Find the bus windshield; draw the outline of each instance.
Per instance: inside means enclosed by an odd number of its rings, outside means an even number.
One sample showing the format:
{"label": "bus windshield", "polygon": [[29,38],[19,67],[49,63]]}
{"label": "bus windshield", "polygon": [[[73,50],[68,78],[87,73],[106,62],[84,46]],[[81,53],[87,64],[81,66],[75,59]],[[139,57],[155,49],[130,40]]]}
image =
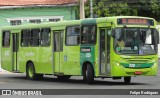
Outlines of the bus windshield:
{"label": "bus windshield", "polygon": [[156,30],[152,28],[134,28],[128,27],[126,28],[118,28],[114,29],[114,34],[115,32],[114,39],[114,50],[115,50],[117,54],[122,54],[137,55],[141,55],[156,54],[157,52],[157,47],[156,38],[154,38],[156,33]]}

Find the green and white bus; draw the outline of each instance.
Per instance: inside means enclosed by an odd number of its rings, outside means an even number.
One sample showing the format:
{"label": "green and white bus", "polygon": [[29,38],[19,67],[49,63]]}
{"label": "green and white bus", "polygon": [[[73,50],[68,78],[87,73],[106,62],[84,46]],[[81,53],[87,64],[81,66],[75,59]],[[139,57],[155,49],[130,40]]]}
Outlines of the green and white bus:
{"label": "green and white bus", "polygon": [[158,55],[157,55],[159,39],[158,37],[158,33],[156,29],[156,22],[153,18],[130,16],[118,16],[112,17],[97,18],[78,20],[66,21],[54,22],[39,24],[34,24],[15,26],[2,27],[0,32],[2,35],[1,42],[1,62],[2,68],[6,70],[11,72],[26,73],[26,77],[29,79],[39,79],[43,77],[43,75],[52,75],[56,76],[61,79],[68,79],[72,76],[83,76],[84,81],[90,84],[94,82],[94,78],[108,78],[119,79],[123,78],[125,83],[130,83],[132,76],[156,76],[158,69]]}

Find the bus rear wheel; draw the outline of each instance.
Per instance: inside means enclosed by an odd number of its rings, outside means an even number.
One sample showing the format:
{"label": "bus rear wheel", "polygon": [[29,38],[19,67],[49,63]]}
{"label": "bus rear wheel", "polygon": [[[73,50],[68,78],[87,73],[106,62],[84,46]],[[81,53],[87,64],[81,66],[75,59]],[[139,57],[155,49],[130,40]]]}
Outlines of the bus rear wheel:
{"label": "bus rear wheel", "polygon": [[92,84],[94,81],[94,72],[92,66],[89,64],[87,64],[87,68],[85,69],[85,73],[83,73],[83,80],[87,82],[88,84]]}
{"label": "bus rear wheel", "polygon": [[31,80],[43,79],[41,78],[43,78],[43,74],[36,74],[34,64],[33,63],[29,63],[27,66],[26,73],[26,77]]}
{"label": "bus rear wheel", "polygon": [[125,84],[129,84],[131,81],[131,77],[124,77],[124,82]]}

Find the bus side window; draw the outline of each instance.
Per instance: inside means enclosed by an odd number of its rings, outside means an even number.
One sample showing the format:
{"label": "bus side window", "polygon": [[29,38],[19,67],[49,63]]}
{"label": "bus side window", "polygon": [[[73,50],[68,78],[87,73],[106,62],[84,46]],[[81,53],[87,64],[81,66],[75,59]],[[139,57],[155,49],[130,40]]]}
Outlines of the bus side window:
{"label": "bus side window", "polygon": [[80,27],[81,26],[69,26],[71,27],[67,27],[66,32],[66,45],[78,45],[79,43]]}
{"label": "bus side window", "polygon": [[94,25],[88,25],[86,26],[82,26],[82,30],[81,39],[81,44],[95,44],[96,42],[96,26]]}
{"label": "bus side window", "polygon": [[40,41],[39,43],[40,33],[40,29],[33,29],[31,30],[31,34],[30,45],[33,46],[39,46]]}
{"label": "bus side window", "polygon": [[29,45],[30,39],[30,30],[29,29],[27,30],[22,30],[21,33],[21,46],[26,47],[30,46]]}
{"label": "bus side window", "polygon": [[54,32],[54,51],[57,52],[59,51],[59,32]]}
{"label": "bus side window", "polygon": [[44,28],[46,29],[41,29],[41,46],[50,46],[50,32],[51,32],[50,28]]}
{"label": "bus side window", "polygon": [[10,31],[5,31],[3,32],[2,45],[4,47],[9,47],[10,45]]}

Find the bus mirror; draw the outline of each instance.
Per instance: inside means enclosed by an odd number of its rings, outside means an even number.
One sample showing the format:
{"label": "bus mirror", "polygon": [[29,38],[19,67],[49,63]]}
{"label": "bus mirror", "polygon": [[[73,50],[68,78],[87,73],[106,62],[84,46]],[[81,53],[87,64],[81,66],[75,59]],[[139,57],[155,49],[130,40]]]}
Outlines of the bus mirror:
{"label": "bus mirror", "polygon": [[159,44],[160,43],[159,40],[160,42],[159,38],[159,34],[158,30],[156,30],[157,40],[157,44]]}
{"label": "bus mirror", "polygon": [[151,39],[154,41],[152,41],[153,43],[151,44],[159,44],[159,33],[155,28],[154,33],[153,37],[155,38]]}

